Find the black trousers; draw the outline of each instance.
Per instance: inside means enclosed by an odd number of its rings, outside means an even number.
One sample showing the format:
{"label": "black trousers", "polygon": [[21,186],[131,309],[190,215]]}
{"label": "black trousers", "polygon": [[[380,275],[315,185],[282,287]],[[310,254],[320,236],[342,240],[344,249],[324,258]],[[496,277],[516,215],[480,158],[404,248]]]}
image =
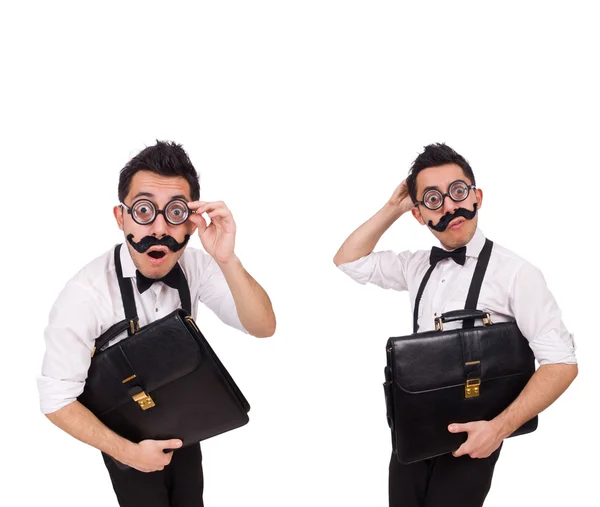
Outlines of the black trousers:
{"label": "black trousers", "polygon": [[467,455],[456,458],[451,454],[447,454],[426,460],[406,465],[401,464],[392,452],[389,470],[389,493],[390,507],[481,507],[491,486],[494,468],[502,446],[494,452],[486,459],[473,459]]}
{"label": "black trousers", "polygon": [[202,456],[199,443],[173,451],[173,456],[170,464],[160,471],[145,473],[132,468],[120,468],[110,456],[103,454],[104,462],[107,467],[120,507],[203,507],[202,497],[203,489]]}

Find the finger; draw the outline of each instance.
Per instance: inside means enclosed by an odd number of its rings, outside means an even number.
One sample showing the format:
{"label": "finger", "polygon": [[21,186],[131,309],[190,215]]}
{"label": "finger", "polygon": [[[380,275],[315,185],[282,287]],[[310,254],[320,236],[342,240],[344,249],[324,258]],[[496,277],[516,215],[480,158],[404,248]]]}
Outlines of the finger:
{"label": "finger", "polygon": [[206,213],[211,219],[212,220],[219,220],[227,222],[231,222],[232,220],[232,216],[229,210],[225,209],[216,209]]}
{"label": "finger", "polygon": [[207,227],[207,222],[205,218],[200,214],[194,214],[189,216],[189,220],[191,220],[198,228],[200,234],[202,234]]}
{"label": "finger", "polygon": [[228,223],[232,222],[233,218],[230,211],[226,209],[217,208],[213,210],[208,211],[204,214],[212,220],[218,220],[223,222],[224,221]]}
{"label": "finger", "polygon": [[231,214],[223,215],[219,211],[215,211],[206,215],[211,219],[211,223],[216,225],[216,226],[229,232],[233,232],[235,227],[235,223]]}
{"label": "finger", "polygon": [[179,439],[171,439],[169,440],[159,441],[160,444],[163,449],[174,449],[178,448],[182,446],[182,441]]}
{"label": "finger", "polygon": [[197,201],[193,201],[187,202],[187,205],[189,209],[195,210],[199,208],[199,207],[208,203],[208,201],[204,201],[198,200]]}
{"label": "finger", "polygon": [[403,187],[403,183],[401,183],[401,184],[397,186],[393,193],[393,197],[397,197],[401,195]]}
{"label": "finger", "polygon": [[465,442],[455,451],[452,453],[454,457],[459,457],[468,454],[469,452],[467,444],[467,442]]}
{"label": "finger", "polygon": [[457,423],[453,423],[448,426],[448,431],[452,433],[467,432],[471,430],[471,423],[465,423],[461,424]]}
{"label": "finger", "polygon": [[199,205],[194,207],[188,205],[189,208],[194,210],[197,213],[202,213],[216,209],[228,209],[223,201],[207,202],[198,201]]}

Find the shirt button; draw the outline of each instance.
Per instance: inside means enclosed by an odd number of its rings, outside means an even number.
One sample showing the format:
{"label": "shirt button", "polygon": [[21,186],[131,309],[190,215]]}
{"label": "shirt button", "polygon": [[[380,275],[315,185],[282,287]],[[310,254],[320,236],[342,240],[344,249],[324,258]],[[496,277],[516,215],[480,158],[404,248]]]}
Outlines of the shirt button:
{"label": "shirt button", "polygon": [[444,283],[445,281],[445,279],[443,279],[442,278],[441,283]]}
{"label": "shirt button", "polygon": [[155,308],[155,312],[158,312],[159,311],[158,308]]}

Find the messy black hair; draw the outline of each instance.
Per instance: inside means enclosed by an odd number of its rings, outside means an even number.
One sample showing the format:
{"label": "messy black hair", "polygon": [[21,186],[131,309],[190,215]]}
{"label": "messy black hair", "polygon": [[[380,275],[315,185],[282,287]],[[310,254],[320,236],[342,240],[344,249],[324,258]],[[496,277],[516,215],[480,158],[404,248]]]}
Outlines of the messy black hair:
{"label": "messy black hair", "polygon": [[128,162],[120,172],[118,190],[118,194],[119,202],[122,202],[128,194],[133,176],[139,171],[150,171],[161,176],[180,176],[186,179],[190,186],[191,198],[194,201],[199,199],[200,191],[199,178],[197,173],[182,145],[171,142],[157,140],[156,144],[145,148]]}
{"label": "messy black hair", "polygon": [[451,163],[456,164],[461,167],[466,177],[471,180],[472,185],[476,184],[474,175],[471,167],[466,159],[444,143],[435,143],[424,147],[424,151],[418,155],[410,169],[407,179],[407,186],[409,194],[413,202],[417,202],[417,186],[416,182],[418,173],[427,168],[431,167],[435,167]]}

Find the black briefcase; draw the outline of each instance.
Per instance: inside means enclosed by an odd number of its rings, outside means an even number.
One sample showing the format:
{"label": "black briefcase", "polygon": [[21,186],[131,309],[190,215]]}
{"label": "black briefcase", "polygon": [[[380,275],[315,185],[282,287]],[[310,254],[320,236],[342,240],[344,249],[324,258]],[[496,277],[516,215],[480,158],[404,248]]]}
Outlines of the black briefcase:
{"label": "black briefcase", "polygon": [[108,427],[124,438],[136,442],[146,439],[181,439],[186,446],[244,425],[249,421],[247,413],[250,406],[189,315],[184,310],[178,310],[142,328],[133,335],[104,350],[99,350],[93,357],[84,392],[78,400],[88,408]]}
{"label": "black briefcase", "polygon": [[[392,431],[392,445],[400,463],[407,464],[454,451],[467,439],[467,433],[449,433],[448,424],[492,419],[502,412],[520,393],[535,371],[534,357],[526,339],[522,335],[514,322],[491,324],[488,313],[466,310],[444,314],[435,322],[439,330],[392,338],[387,341],[387,360],[385,390],[388,423]],[[487,325],[472,328],[441,331],[444,322],[474,318],[484,319]],[[537,426],[537,415],[518,429],[511,436],[520,435],[534,431]]]}
{"label": "black briefcase", "polygon": [[[115,261],[127,319],[111,327],[97,341],[84,391],[78,400],[91,411],[109,428],[121,436],[135,442],[147,439],[181,439],[186,446],[244,425],[248,422],[249,404],[198,328],[188,311],[180,309],[142,328],[138,328],[132,289],[130,280],[123,279],[118,246],[115,250]],[[190,308],[189,289],[186,282],[180,294],[184,308]],[[130,336],[109,347],[110,341],[126,329]]]}

